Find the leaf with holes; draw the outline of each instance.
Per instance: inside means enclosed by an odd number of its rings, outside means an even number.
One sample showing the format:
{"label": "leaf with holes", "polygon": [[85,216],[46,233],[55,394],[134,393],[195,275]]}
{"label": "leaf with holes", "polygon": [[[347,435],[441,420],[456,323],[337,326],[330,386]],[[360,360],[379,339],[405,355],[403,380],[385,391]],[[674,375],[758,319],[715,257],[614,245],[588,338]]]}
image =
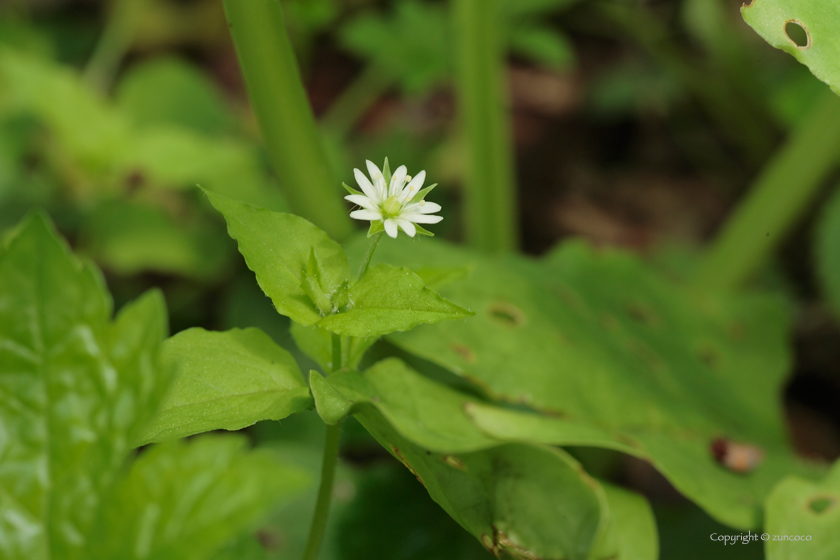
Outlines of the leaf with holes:
{"label": "leaf with holes", "polygon": [[832,306],[836,316],[840,317],[840,188],[826,205],[819,220],[816,233],[815,254],[817,269],[824,293]]}
{"label": "leaf with holes", "polygon": [[196,327],[179,333],[164,343],[161,354],[163,363],[178,371],[172,386],[152,420],[145,428],[138,445],[178,438],[218,429],[238,430],[262,420],[277,420],[312,407],[312,399],[294,358],[258,329],[235,329],[224,332],[210,332]]}
{"label": "leaf with holes", "polygon": [[840,27],[840,6],[836,2],[805,0],[752,0],[751,4],[741,7],[742,17],[763,39],[776,48],[786,51],[808,67],[814,75],[831,86],[836,93],[840,91],[840,36],[837,32]]}
{"label": "leaf with holes", "polygon": [[[442,294],[464,303],[478,313],[469,321],[447,323],[388,337],[391,342],[470,380],[491,398],[526,405],[535,413],[501,411],[494,407],[487,415],[477,404],[472,418],[490,436],[507,440],[607,447],[647,458],[684,493],[718,519],[741,528],[759,525],[763,500],[778,480],[791,472],[813,473],[796,461],[786,444],[779,401],[780,388],[791,360],[786,341],[787,318],[784,306],[770,296],[718,295],[692,291],[654,273],[635,258],[617,251],[595,252],[581,243],[566,244],[541,261],[517,257],[484,258],[433,240],[407,250],[399,241],[382,246],[375,258],[414,267],[475,263],[473,274],[442,289]],[[763,449],[765,458],[746,465],[718,462],[712,448],[718,439]]]}
{"label": "leaf with holes", "polygon": [[832,560],[840,557],[840,535],[837,530],[840,525],[840,462],[837,462],[823,482],[814,482],[794,477],[787,478],[776,486],[766,503],[766,530],[773,538],[766,543],[767,560]]}
{"label": "leaf with holes", "polygon": [[[126,476],[123,466],[146,421],[153,415],[170,383],[171,370],[159,362],[158,351],[166,331],[166,315],[162,298],[155,291],[128,305],[110,322],[111,302],[98,271],[74,258],[43,217],[37,214],[25,219],[0,256],[0,383],[4,389],[0,398],[0,422],[7,437],[0,462],[0,556],[7,560],[76,559],[104,560],[115,558],[202,560],[264,513],[272,501],[282,497],[285,488],[302,484],[289,470],[287,482],[276,484],[276,460],[268,470],[264,459],[237,451],[235,464],[227,465],[211,488],[193,473],[219,468],[230,443],[212,441],[192,444],[189,450],[177,445],[152,450]],[[204,504],[197,516],[189,517],[192,504]],[[170,555],[176,549],[190,552]]]}

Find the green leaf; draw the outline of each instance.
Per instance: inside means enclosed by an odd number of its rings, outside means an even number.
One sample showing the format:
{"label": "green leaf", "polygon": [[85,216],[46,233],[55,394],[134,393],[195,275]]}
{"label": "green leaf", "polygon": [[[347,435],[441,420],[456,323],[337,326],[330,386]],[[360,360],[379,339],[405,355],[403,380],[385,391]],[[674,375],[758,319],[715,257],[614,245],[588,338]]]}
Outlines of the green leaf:
{"label": "green leaf", "polygon": [[315,401],[317,413],[327,425],[335,425],[341,422],[350,412],[352,403],[328,381],[320,374],[313,370],[309,377],[312,394]]}
{"label": "green leaf", "polygon": [[177,334],[164,343],[161,356],[163,361],[178,372],[172,387],[152,421],[145,429],[137,445],[183,437],[217,429],[238,430],[262,420],[277,420],[312,407],[312,400],[294,358],[286,351],[278,346],[263,332],[254,328],[215,332],[193,328]]}
{"label": "green leaf", "polygon": [[560,32],[545,26],[537,25],[523,25],[513,27],[510,32],[510,43],[513,51],[547,67],[558,70],[570,67],[575,61],[574,49],[568,39]]}
{"label": "green leaf", "polygon": [[368,338],[376,338],[388,333],[405,331],[423,323],[434,323],[471,317],[473,313],[445,299],[427,287],[419,276],[409,269],[380,264],[368,270],[364,276],[349,289],[352,306],[348,311],[329,316],[317,323],[321,328],[343,335]]}
{"label": "green leaf", "polygon": [[521,444],[512,444],[472,453],[442,454],[427,451],[402,438],[379,413],[366,409],[356,415],[363,425],[413,473],[426,488],[432,498],[454,519],[481,542],[491,552],[500,557],[586,559],[592,544],[603,529],[602,511],[606,506],[605,496],[597,481],[589,477],[574,460],[561,450]]}
{"label": "green leaf", "polygon": [[311,478],[298,469],[283,465],[274,453],[267,450],[247,451],[247,439],[230,436],[204,436],[188,442],[180,441],[162,444],[143,454],[133,465],[130,471],[113,489],[101,511],[97,530],[86,558],[93,560],[109,560],[117,558],[130,558],[156,560],[198,560],[208,558],[223,545],[259,521],[275,502],[294,496],[311,482]]}
{"label": "green leaf", "polygon": [[[332,411],[338,408],[330,403],[342,398],[350,405],[342,409],[342,415],[365,409],[367,404],[375,407],[402,436],[427,449],[440,452],[478,450],[498,445],[498,441],[487,436],[475,426],[465,411],[479,401],[426,378],[411,369],[398,359],[393,358],[379,362],[362,374],[355,372],[337,372],[318,382],[328,387],[317,391],[313,388],[313,396],[320,414],[322,409]],[[323,418],[327,423],[335,423],[340,417]]]}
{"label": "green leaf", "polygon": [[123,309],[113,324],[108,323],[112,305],[98,272],[74,259],[39,213],[26,218],[0,260],[0,379],[3,389],[0,399],[0,420],[7,437],[0,470],[0,517],[6,520],[4,534],[9,535],[0,544],[4,558],[78,558],[90,537],[101,498],[119,472],[122,458],[130,451],[129,441],[156,406],[169,379],[168,370],[156,366],[157,348],[165,333],[166,318],[161,296],[154,292]]}
{"label": "green leaf", "polygon": [[[536,413],[502,411],[494,408],[487,414],[479,403],[470,409],[471,416],[488,435],[504,440],[605,447],[636,455],[650,461],[683,493],[724,523],[748,529],[760,524],[762,502],[779,478],[797,471],[811,477],[815,471],[800,465],[787,445],[779,402],[780,388],[790,364],[786,310],[774,297],[699,293],[659,276],[632,256],[613,250],[595,252],[579,242],[565,245],[540,262],[520,257],[484,258],[433,240],[408,246],[398,241],[381,246],[375,258],[415,267],[475,264],[473,274],[442,289],[442,294],[465,304],[478,313],[470,321],[452,322],[388,337],[398,346],[468,379],[493,399],[526,405]],[[767,458],[750,473],[736,473],[716,462],[710,447],[718,437],[762,448]]]}
{"label": "green leaf", "polygon": [[179,58],[163,56],[154,58],[131,66],[116,88],[115,96],[118,107],[139,124],[148,125],[177,125],[200,132],[209,133],[229,132],[233,127],[232,111],[218,87],[207,75],[194,66]]}
{"label": "green leaf", "polygon": [[820,280],[825,294],[834,311],[836,316],[840,317],[840,189],[829,201],[823,211],[817,226],[815,249],[815,259]]}
{"label": "green leaf", "polygon": [[258,282],[264,293],[269,296],[278,312],[305,326],[310,326],[321,320],[322,315],[302,287],[311,252],[314,251],[322,268],[322,284],[333,290],[338,288],[349,276],[347,260],[340,246],[324,232],[306,220],[295,215],[273,212],[231,199],[211,192],[206,193],[215,208],[224,215],[228,225],[228,233],[236,240],[249,268],[255,273]]}
{"label": "green leaf", "polygon": [[211,560],[266,560],[267,558],[265,550],[254,535],[246,534],[235,539],[226,545],[212,556]]}
{"label": "green leaf", "polygon": [[166,332],[166,313],[161,296],[155,291],[124,307],[111,323],[111,302],[98,271],[74,258],[41,215],[26,218],[0,257],[0,422],[7,437],[0,463],[0,557],[11,560],[86,559],[101,560],[116,558],[202,560],[263,515],[272,501],[303,485],[301,476],[258,454],[243,454],[241,441],[211,439],[156,448],[144,454],[128,474],[123,468],[133,443],[162,400],[171,380],[171,369],[159,362],[158,351]]}
{"label": "green leaf", "polygon": [[819,560],[828,560],[840,557],[840,537],[837,530],[840,525],[840,462],[837,462],[823,482],[813,482],[795,477],[789,477],[779,483],[767,499],[766,506],[766,530],[771,536],[771,540],[766,543],[766,552],[768,560],[794,560],[798,559]]}
{"label": "green leaf", "polygon": [[809,68],[814,75],[831,86],[835,93],[840,92],[840,36],[836,33],[840,25],[840,5],[833,2],[815,2],[811,0],[754,0],[748,5],[742,6],[741,11],[744,20],[769,44],[790,54]]}
{"label": "green leaf", "polygon": [[[591,554],[592,558],[601,558],[616,557],[620,559],[649,560],[657,560],[659,556],[657,526],[650,506],[644,498],[634,493],[612,485],[602,483],[609,509],[608,529],[602,533],[602,539]],[[610,551],[617,556],[610,556]]]}

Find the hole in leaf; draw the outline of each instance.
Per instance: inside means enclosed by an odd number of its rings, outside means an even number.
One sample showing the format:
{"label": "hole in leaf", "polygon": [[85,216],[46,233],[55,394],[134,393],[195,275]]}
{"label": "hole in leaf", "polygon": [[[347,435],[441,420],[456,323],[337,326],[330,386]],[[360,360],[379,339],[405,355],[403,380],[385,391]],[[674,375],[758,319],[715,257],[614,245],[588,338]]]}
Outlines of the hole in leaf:
{"label": "hole in leaf", "polygon": [[822,514],[832,509],[836,506],[837,502],[836,498],[829,496],[821,496],[812,499],[808,504],[809,509],[814,513],[818,514]]}
{"label": "hole in leaf", "polygon": [[799,22],[795,20],[789,20],[785,26],[785,32],[789,40],[795,44],[799,49],[807,49],[810,45],[810,37],[806,28]]}
{"label": "hole in leaf", "polygon": [[516,327],[524,325],[526,321],[525,315],[516,307],[514,305],[504,302],[499,302],[489,307],[489,312],[492,317],[499,322],[508,327]]}

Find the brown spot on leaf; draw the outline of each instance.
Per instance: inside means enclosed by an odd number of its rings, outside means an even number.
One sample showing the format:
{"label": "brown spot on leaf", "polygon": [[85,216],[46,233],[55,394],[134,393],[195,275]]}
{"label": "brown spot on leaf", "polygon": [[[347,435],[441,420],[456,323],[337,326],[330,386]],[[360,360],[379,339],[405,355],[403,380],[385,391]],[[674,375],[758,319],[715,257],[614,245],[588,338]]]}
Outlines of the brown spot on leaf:
{"label": "brown spot on leaf", "polygon": [[476,361],[476,356],[474,352],[467,346],[463,344],[457,343],[451,344],[451,349],[457,354],[470,364],[474,364]]}
{"label": "brown spot on leaf", "polygon": [[453,467],[459,469],[464,470],[464,465],[462,461],[457,457],[453,455],[444,455],[443,458],[444,462]]}
{"label": "brown spot on leaf", "polygon": [[526,316],[519,308],[507,302],[497,302],[489,307],[488,311],[491,317],[497,322],[507,327],[512,328],[523,326],[526,322]]}

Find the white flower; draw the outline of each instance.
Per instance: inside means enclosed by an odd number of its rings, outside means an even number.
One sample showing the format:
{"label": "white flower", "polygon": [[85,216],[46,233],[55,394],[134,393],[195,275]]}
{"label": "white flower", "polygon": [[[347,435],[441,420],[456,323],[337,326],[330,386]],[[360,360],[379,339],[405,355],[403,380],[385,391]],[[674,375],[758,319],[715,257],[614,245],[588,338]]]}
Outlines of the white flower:
{"label": "white flower", "polygon": [[351,218],[371,221],[369,236],[384,230],[391,238],[397,238],[399,228],[411,237],[418,233],[425,235],[433,235],[417,224],[435,224],[443,220],[441,216],[432,215],[440,210],[441,206],[432,202],[425,202],[424,197],[437,185],[432,185],[421,191],[426,175],[425,171],[421,171],[413,178],[407,175],[407,168],[401,165],[391,176],[387,159],[382,172],[371,160],[366,162],[370,178],[358,169],[354,169],[355,178],[362,192],[343,185],[352,193],[344,198],[361,208],[350,213]]}

